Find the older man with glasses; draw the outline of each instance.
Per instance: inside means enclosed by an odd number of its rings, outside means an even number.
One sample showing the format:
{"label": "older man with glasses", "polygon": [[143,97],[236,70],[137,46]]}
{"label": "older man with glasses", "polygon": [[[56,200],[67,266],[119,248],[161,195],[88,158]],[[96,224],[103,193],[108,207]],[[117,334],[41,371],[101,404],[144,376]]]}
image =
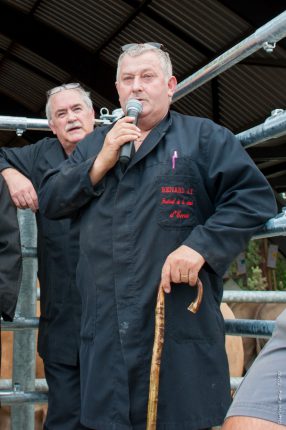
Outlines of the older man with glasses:
{"label": "older man with glasses", "polygon": [[75,285],[75,271],[78,255],[78,237],[79,233],[76,220],[67,219],[56,221],[50,221],[38,211],[38,201],[37,192],[44,174],[48,169],[55,167],[68,158],[80,140],[94,129],[94,111],[89,94],[77,83],[69,83],[54,88],[47,93],[46,113],[50,127],[56,138],[47,137],[34,144],[19,148],[0,148],[0,170],[8,186],[12,199],[18,208],[30,208],[35,212],[38,230],[37,244],[38,266],[38,276],[40,284],[40,301],[41,309],[38,340],[38,351],[44,362],[45,374],[49,389],[47,418],[45,424],[45,430],[76,430],[86,428],[79,423],[80,409],[79,335],[80,327],[81,301]]}
{"label": "older man with glasses", "polygon": [[[176,86],[169,55],[160,44],[144,43],[125,45],[118,61],[116,85],[122,109],[130,115],[120,119],[111,126],[99,128],[83,140],[66,162],[46,175],[39,193],[41,211],[53,218],[81,214],[80,249],[77,282],[82,295],[83,310],[80,354],[82,394],[82,423],[93,430],[144,430],[146,426],[150,367],[154,334],[155,306],[158,287],[166,292],[165,340],[161,362],[157,425],[148,426],[148,430],[198,430],[221,424],[230,402],[229,374],[224,342],[224,321],[220,311],[222,292],[222,277],[230,263],[245,246],[248,240],[276,211],[275,199],[268,183],[231,132],[209,120],[180,114],[169,109]],[[205,289],[199,311],[193,315],[187,308],[196,296],[195,286],[199,276]],[[129,163],[120,164],[121,147],[132,141],[135,151]],[[139,102],[143,107],[134,112]]]}

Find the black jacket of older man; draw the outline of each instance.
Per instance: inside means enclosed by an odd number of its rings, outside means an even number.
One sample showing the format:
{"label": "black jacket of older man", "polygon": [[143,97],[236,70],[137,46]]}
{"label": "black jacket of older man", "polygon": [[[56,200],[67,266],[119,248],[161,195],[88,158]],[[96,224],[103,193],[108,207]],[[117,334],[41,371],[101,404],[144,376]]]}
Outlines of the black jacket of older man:
{"label": "black jacket of older man", "polygon": [[[80,408],[79,338],[81,307],[81,299],[75,284],[75,273],[78,256],[78,247],[79,233],[76,224],[70,219],[51,221],[38,211],[36,212],[37,234],[38,278],[40,285],[40,314],[38,340],[38,351],[44,362],[46,379],[49,387],[48,398],[48,411],[45,428],[50,429],[71,430],[84,428],[79,424]],[[38,190],[42,179],[46,171],[57,166],[66,159],[66,155],[59,140],[55,138],[44,138],[37,143],[17,148],[0,148],[0,170],[10,167],[15,168],[31,180],[36,191]]]}
{"label": "black jacket of older man", "polygon": [[[0,317],[7,321],[12,321],[14,317],[20,286],[22,271],[22,257],[21,250],[20,235],[16,208],[12,201],[6,184],[1,175],[0,176],[0,261]],[[1,366],[1,337],[0,339],[0,368]],[[1,320],[0,322],[0,337],[1,335]]]}
{"label": "black jacket of older man", "polygon": [[[72,228],[70,219],[55,221],[49,220],[38,211],[36,212],[37,233],[38,278],[40,283],[41,305],[41,312],[39,326],[38,351],[40,355],[44,360],[71,365],[78,363],[80,315],[81,305],[80,296],[75,286],[75,268],[78,256],[78,230]],[[31,180],[37,192],[42,179],[46,171],[59,165],[67,157],[58,139],[54,138],[45,138],[34,144],[19,148],[0,148],[0,170],[10,167],[15,168]]]}
{"label": "black jacket of older man", "polygon": [[12,201],[6,184],[1,175],[0,176],[0,260],[0,316],[5,320],[12,321],[14,317],[17,302],[21,279],[22,269],[22,257],[21,250],[20,235],[16,208]]}

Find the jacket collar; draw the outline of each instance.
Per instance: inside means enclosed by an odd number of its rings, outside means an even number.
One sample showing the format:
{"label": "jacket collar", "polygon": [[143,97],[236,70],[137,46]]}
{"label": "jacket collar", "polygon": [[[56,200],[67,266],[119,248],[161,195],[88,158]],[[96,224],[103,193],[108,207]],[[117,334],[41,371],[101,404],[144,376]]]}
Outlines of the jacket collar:
{"label": "jacket collar", "polygon": [[58,164],[65,160],[67,156],[59,140],[55,138],[54,144],[49,146],[49,147],[45,152],[45,158],[48,164],[51,168],[53,168]]}
{"label": "jacket collar", "polygon": [[145,157],[155,148],[165,135],[171,125],[172,121],[171,115],[169,111],[168,113],[159,124],[152,129],[139,148],[130,162],[126,170],[128,170]]}

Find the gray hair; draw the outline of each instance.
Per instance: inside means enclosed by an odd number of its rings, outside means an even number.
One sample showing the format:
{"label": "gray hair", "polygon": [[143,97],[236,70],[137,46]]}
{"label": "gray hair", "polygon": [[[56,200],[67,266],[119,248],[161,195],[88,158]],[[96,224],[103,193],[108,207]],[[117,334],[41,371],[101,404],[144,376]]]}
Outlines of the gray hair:
{"label": "gray hair", "polygon": [[[93,105],[92,101],[90,97],[90,92],[85,91],[81,86],[79,86],[75,88],[69,88],[80,93],[83,102],[84,102],[88,109],[93,110]],[[65,87],[65,85],[58,87],[60,91],[56,91],[54,94],[51,89],[52,95],[48,95],[45,109],[46,113],[46,116],[49,122],[52,118],[51,107],[51,97],[58,92],[66,90],[68,90],[69,89]]]}
{"label": "gray hair", "polygon": [[139,56],[146,52],[154,52],[159,59],[162,69],[164,75],[167,82],[173,73],[171,60],[169,54],[165,51],[159,48],[147,43],[141,43],[135,44],[126,45],[127,47],[121,54],[118,59],[116,78],[117,81],[119,78],[121,65],[123,60],[127,55],[133,57]]}

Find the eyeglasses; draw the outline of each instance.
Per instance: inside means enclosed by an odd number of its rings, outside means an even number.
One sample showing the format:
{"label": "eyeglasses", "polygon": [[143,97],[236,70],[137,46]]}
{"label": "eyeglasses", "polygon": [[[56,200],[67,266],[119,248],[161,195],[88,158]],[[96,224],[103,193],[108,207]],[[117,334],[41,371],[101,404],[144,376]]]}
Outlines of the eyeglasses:
{"label": "eyeglasses", "polygon": [[54,88],[51,89],[47,91],[47,97],[51,97],[50,96],[55,94],[59,92],[64,90],[80,88],[81,87],[80,83],[70,83],[66,84],[63,84]]}
{"label": "eyeglasses", "polygon": [[143,43],[134,43],[126,44],[121,47],[121,51],[124,52],[125,52],[134,47],[140,46],[151,45],[153,48],[160,49],[163,51],[167,52],[167,50],[164,46],[163,44],[155,42],[147,42]]}

